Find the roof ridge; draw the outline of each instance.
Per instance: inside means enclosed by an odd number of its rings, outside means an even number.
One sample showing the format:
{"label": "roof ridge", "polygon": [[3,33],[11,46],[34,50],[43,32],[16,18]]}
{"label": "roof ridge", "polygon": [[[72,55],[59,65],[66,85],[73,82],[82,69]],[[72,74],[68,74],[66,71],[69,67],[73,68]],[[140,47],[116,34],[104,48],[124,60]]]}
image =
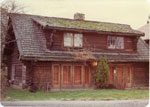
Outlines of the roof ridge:
{"label": "roof ridge", "polygon": [[99,23],[112,24],[121,25],[125,25],[131,28],[132,29],[130,25],[128,24],[115,23],[111,22],[95,21],[96,20],[92,21],[94,20],[76,20],[69,18],[57,17],[53,17],[41,15],[28,14],[24,13],[12,13],[10,14],[21,15],[34,16],[38,17],[51,18],[61,19],[65,20],[78,21],[91,22],[95,23]]}

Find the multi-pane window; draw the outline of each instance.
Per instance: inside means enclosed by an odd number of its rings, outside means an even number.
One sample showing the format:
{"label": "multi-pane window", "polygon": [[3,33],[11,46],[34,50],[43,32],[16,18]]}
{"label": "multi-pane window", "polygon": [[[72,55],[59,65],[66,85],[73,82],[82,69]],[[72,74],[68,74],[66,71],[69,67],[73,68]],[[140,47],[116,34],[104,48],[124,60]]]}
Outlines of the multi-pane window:
{"label": "multi-pane window", "polygon": [[117,37],[117,42],[116,40],[117,43],[116,48],[119,49],[124,49],[124,42],[123,37]]}
{"label": "multi-pane window", "polygon": [[82,34],[74,34],[74,47],[82,47]]}
{"label": "multi-pane window", "polygon": [[64,46],[67,47],[82,47],[83,45],[83,35],[82,34],[74,33],[76,34],[70,33],[65,33],[64,36]]}
{"label": "multi-pane window", "polygon": [[112,36],[108,36],[108,48],[114,49],[115,47],[115,37]]}
{"label": "multi-pane window", "polygon": [[108,48],[113,49],[124,49],[124,38],[122,37],[108,36]]}
{"label": "multi-pane window", "polygon": [[65,33],[64,36],[64,46],[67,47],[72,47],[73,45],[73,34],[71,33]]}

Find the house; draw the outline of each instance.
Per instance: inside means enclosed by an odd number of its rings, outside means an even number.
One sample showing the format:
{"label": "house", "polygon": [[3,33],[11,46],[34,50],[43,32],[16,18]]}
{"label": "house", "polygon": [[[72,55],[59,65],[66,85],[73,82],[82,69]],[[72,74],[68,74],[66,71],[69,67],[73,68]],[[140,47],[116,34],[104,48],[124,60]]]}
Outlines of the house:
{"label": "house", "polygon": [[144,36],[144,33],[133,29],[128,25],[124,24],[110,23],[105,22],[89,21],[84,19],[84,14],[76,13],[73,19],[50,17],[39,16],[26,14],[10,14],[9,24],[11,26],[8,32],[10,37],[7,41],[9,42],[5,49],[5,53],[8,57],[8,62],[7,60],[9,74],[8,75],[9,79],[13,82],[13,87],[19,88],[23,88],[27,86],[32,83],[40,89],[49,89],[53,90],[70,89],[88,89],[94,87],[94,78],[93,76],[96,69],[96,66],[100,56],[107,57],[109,66],[110,67],[109,84],[113,85],[119,89],[123,89],[137,87],[143,87],[148,86],[149,70],[149,57],[148,48],[145,42],[140,38]]}
{"label": "house", "polygon": [[145,33],[145,36],[141,38],[149,45],[150,33],[150,21],[149,23],[150,19],[150,15],[147,22],[144,26],[143,26],[138,29],[140,31]]}

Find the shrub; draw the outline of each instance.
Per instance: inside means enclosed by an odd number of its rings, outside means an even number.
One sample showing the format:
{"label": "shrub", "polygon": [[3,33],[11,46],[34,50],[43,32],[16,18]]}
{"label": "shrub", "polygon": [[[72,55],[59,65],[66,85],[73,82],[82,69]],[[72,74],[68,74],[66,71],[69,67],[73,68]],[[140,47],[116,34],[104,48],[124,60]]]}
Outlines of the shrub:
{"label": "shrub", "polygon": [[104,88],[108,87],[108,83],[109,73],[109,67],[107,62],[107,58],[105,57],[100,57],[99,61],[95,74],[95,83],[97,88]]}

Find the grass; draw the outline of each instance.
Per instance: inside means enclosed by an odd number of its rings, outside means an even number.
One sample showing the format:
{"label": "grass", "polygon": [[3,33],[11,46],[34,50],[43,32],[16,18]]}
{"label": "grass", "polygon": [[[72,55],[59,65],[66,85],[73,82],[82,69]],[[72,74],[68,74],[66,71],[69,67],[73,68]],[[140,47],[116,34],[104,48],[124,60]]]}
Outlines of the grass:
{"label": "grass", "polygon": [[36,93],[32,93],[26,90],[20,90],[9,88],[8,90],[7,97],[6,97],[2,100],[22,101],[30,101],[45,100],[84,100],[82,101],[89,100],[123,100],[144,99],[148,99],[148,90],[112,90],[108,89],[96,90],[87,90],[69,91],[61,91],[51,92],[37,91]]}

